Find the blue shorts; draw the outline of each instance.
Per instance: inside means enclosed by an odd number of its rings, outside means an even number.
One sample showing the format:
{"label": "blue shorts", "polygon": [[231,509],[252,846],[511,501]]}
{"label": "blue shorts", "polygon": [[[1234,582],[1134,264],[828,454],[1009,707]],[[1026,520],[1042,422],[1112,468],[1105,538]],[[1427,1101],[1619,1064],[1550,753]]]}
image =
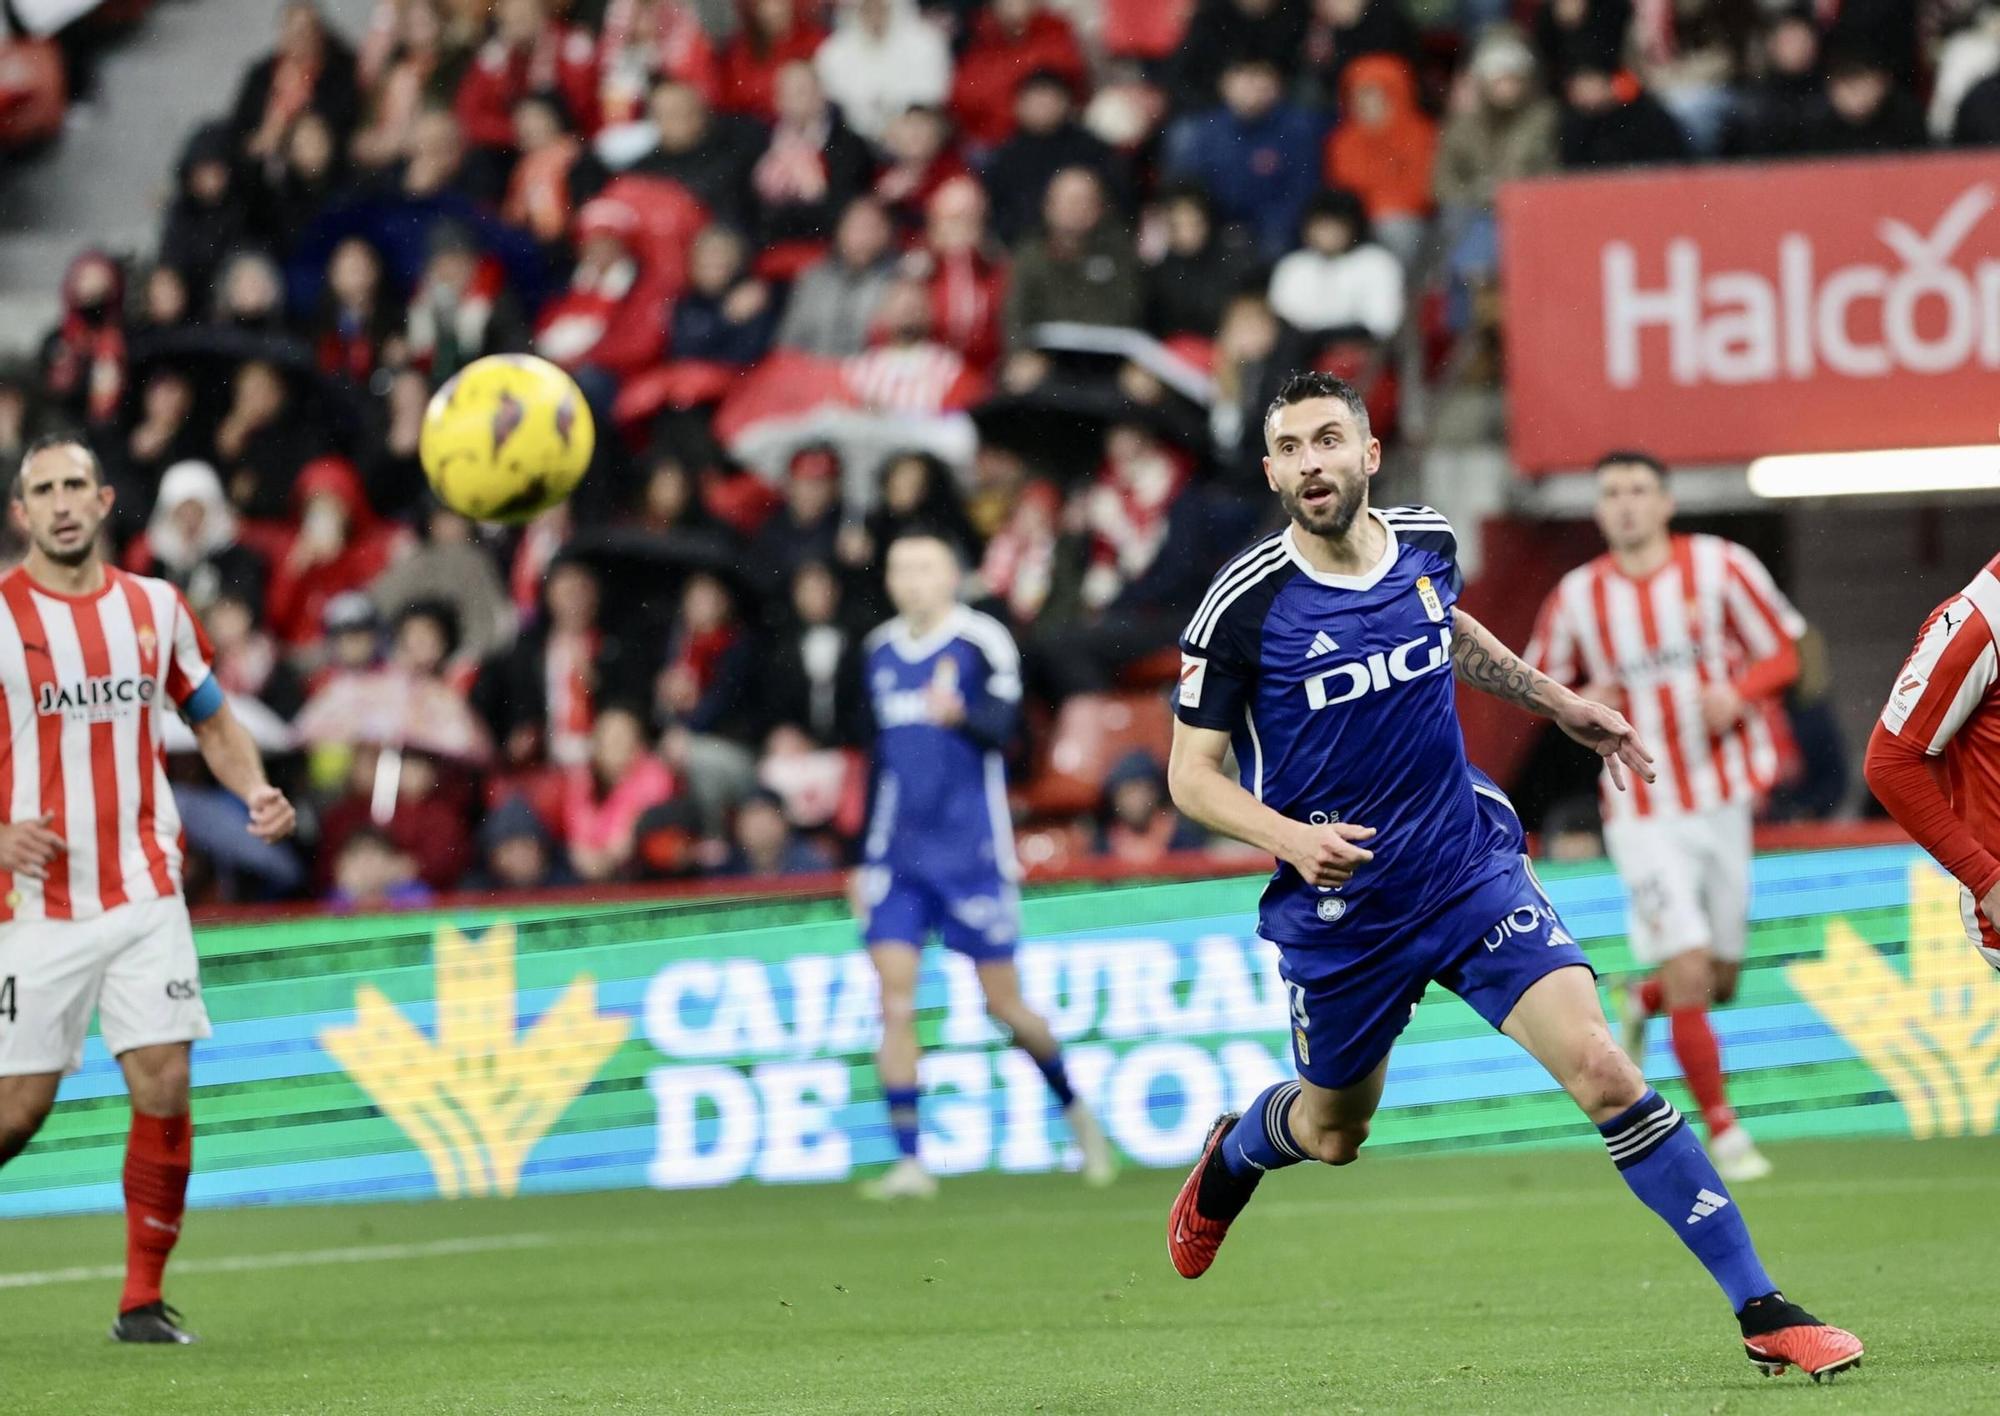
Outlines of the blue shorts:
{"label": "blue shorts", "polygon": [[867,866],[862,876],[864,906],[863,937],[868,945],[897,941],[922,948],[934,931],[945,947],[980,963],[1012,959],[1019,938],[1019,894],[1015,884],[993,871],[939,882],[886,866]]}

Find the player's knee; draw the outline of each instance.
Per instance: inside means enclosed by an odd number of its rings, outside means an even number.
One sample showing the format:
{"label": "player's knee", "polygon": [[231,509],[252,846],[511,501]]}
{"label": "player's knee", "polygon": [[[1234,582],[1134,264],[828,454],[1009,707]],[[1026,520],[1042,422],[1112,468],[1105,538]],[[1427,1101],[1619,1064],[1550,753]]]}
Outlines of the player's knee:
{"label": "player's knee", "polygon": [[22,1152],[37,1133],[49,1114],[50,1106],[35,1100],[0,1101],[0,1166]]}
{"label": "player's knee", "polygon": [[1607,1034],[1586,1050],[1566,1080],[1566,1087],[1581,1108],[1592,1116],[1629,1107],[1646,1093],[1642,1073]]}
{"label": "player's knee", "polygon": [[916,1012],[914,995],[886,994],[881,999],[881,1020],[885,1029],[901,1029],[915,1026]]}
{"label": "player's knee", "polygon": [[1316,1131],[1305,1146],[1312,1158],[1327,1165],[1340,1166],[1349,1164],[1357,1160],[1370,1131],[1370,1122],[1363,1120]]}

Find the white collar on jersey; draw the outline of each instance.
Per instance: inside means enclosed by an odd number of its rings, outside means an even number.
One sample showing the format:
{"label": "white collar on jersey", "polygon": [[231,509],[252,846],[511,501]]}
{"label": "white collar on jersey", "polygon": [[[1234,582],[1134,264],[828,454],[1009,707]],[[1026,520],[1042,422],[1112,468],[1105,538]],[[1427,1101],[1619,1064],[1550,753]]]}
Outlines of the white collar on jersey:
{"label": "white collar on jersey", "polygon": [[1319,584],[1334,588],[1359,591],[1370,589],[1380,582],[1397,561],[1399,554],[1399,541],[1395,530],[1375,507],[1369,507],[1368,512],[1382,527],[1386,538],[1383,552],[1374,567],[1358,575],[1344,575],[1320,571],[1313,567],[1296,544],[1294,525],[1288,525],[1283,535],[1285,549],[1292,562],[1308,577]]}
{"label": "white collar on jersey", "polygon": [[961,632],[967,609],[961,604],[953,607],[936,628],[921,638],[915,637],[904,619],[899,615],[887,625],[886,643],[904,662],[917,663],[933,656]]}

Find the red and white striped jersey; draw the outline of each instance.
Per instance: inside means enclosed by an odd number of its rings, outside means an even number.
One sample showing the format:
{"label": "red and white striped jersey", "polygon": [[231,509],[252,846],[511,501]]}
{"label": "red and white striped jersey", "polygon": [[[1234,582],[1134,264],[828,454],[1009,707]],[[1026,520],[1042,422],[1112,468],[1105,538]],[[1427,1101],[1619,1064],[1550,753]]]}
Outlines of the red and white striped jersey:
{"label": "red and white striped jersey", "polygon": [[1630,791],[1618,792],[1603,778],[1606,819],[1700,812],[1737,800],[1754,800],[1775,782],[1779,764],[1778,746],[1765,706],[1753,703],[1740,724],[1718,737],[1709,735],[1702,718],[1699,695],[1709,685],[1734,682],[1748,665],[1781,653],[1806,630],[1805,623],[1754,555],[1735,543],[1711,535],[1675,535],[1667,563],[1642,581],[1625,575],[1608,553],[1568,573],[1544,605],[1527,655],[1532,663],[1565,685],[1615,685],[1623,694],[1619,706],[1654,753],[1657,780],[1651,785],[1630,777]]}
{"label": "red and white striped jersey", "polygon": [[0,711],[4,711],[5,751],[0,754],[0,800],[11,823],[49,815],[51,829],[68,843],[39,883],[0,872],[0,919],[87,919],[126,903],[164,898],[180,891],[183,852],[180,821],[167,776],[162,745],[162,699],[176,709],[210,678],[212,653],[204,632],[177,589],[165,581],[108,568],[102,590],[74,598],[42,588],[20,567],[0,576]]}
{"label": "red and white striped jersey", "polygon": [[2000,846],[2000,648],[2000,556],[1994,557],[1961,592],[1936,608],[1925,622],[1913,652],[1901,670],[1880,719],[1884,729],[1933,757],[1942,757],[1942,784],[1953,811],[1989,852]]}

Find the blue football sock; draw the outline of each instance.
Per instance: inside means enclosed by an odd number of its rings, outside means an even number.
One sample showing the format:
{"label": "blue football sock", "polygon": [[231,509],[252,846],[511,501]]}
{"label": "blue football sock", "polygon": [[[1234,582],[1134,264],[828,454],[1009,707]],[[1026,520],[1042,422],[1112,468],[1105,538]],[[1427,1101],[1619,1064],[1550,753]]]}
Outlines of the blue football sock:
{"label": "blue football sock", "polygon": [[1041,1073],[1060,1107],[1067,1108],[1075,1101],[1075,1093],[1067,1074],[1062,1052],[1057,1051],[1054,1056],[1046,1060],[1029,1055]]}
{"label": "blue football sock", "polygon": [[900,1157],[916,1158],[918,1150],[918,1105],[920,1093],[918,1087],[883,1087],[883,1098],[889,1112],[890,1122]]}
{"label": "blue football sock", "polygon": [[1308,1158],[1291,1134],[1288,1111],[1302,1088],[1296,1080],[1277,1083],[1265,1090],[1249,1105],[1223,1141],[1220,1150],[1225,1168],[1238,1179],[1254,1180],[1260,1173],[1300,1163]]}
{"label": "blue football sock", "polygon": [[1676,1108],[1650,1088],[1639,1102],[1598,1128],[1622,1177],[1640,1200],[1660,1216],[1703,1264],[1728,1297],[1733,1309],[1740,1312],[1749,1301],[1772,1293],[1776,1288],[1758,1258],[1745,1222],[1699,1141]]}

